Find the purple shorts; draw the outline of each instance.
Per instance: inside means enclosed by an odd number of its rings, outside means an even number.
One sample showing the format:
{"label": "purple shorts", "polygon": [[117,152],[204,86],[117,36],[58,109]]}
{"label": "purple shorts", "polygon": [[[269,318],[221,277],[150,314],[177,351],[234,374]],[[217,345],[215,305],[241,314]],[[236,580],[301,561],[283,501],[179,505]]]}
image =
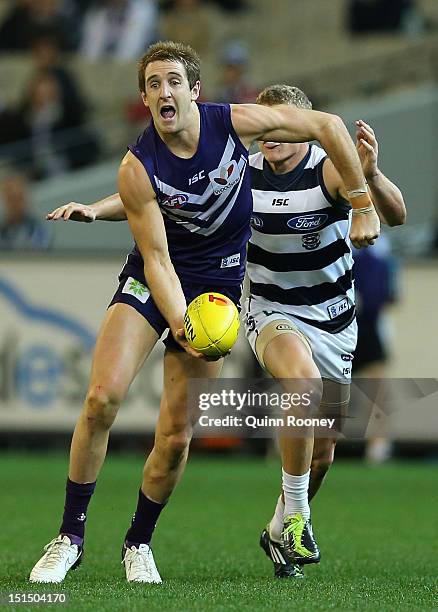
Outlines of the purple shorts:
{"label": "purple shorts", "polygon": [[[119,278],[120,284],[111,301],[108,307],[118,303],[122,303],[130,305],[141,314],[161,337],[164,331],[170,327],[157,307],[148,289],[141,280],[126,274],[121,274]],[[240,300],[242,288],[241,284],[226,286],[216,286],[191,283],[181,281],[182,288],[188,305],[199,294],[215,291],[221,293],[231,299],[240,310]],[[167,349],[180,351],[184,350],[174,339],[170,330],[163,342]]]}

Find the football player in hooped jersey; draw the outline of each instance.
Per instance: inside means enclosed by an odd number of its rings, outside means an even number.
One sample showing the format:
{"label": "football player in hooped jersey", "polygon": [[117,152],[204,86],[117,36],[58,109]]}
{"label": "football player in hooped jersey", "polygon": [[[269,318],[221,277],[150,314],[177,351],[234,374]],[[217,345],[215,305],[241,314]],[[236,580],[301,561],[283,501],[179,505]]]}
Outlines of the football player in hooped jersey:
{"label": "football player in hooped jersey", "polygon": [[[284,384],[289,377],[312,376],[323,380],[322,410],[330,410],[336,414],[345,410],[348,402],[352,355],[356,342],[356,325],[354,319],[354,297],[349,275],[352,263],[348,236],[351,214],[342,180],[323,150],[313,144],[260,143],[261,153],[250,156],[250,171],[254,202],[253,229],[249,244],[247,272],[251,283],[251,296],[247,303],[245,320],[248,339],[260,363],[275,377],[281,378]],[[309,502],[318,490],[333,460],[336,437],[314,439],[309,430],[303,439],[280,437],[283,468],[283,490],[270,523],[262,533],[260,543],[273,563],[276,577],[297,577],[301,575],[299,564],[318,561],[320,555],[311,532]],[[378,169],[378,145],[373,129],[363,121],[357,121],[356,144],[366,178],[380,217],[384,223],[393,226],[405,223],[406,212],[401,192]],[[92,221],[96,219],[126,219],[120,196],[116,194],[90,206],[74,203],[60,207],[48,215],[49,219],[71,219],[79,221]],[[264,105],[287,104],[305,108],[311,108],[310,100],[299,89],[285,85],[267,87],[258,97],[258,103]],[[295,540],[303,544],[297,551]]]}
{"label": "football player in hooped jersey", "polygon": [[[357,339],[352,272],[353,263],[349,235],[351,217],[362,213],[350,207],[344,183],[325,152],[315,145],[277,142],[259,142],[261,152],[249,157],[254,202],[253,229],[249,244],[247,271],[251,291],[245,307],[245,323],[247,338],[261,366],[285,384],[292,379],[322,380],[321,412],[332,416],[345,414],[348,403],[352,361]],[[278,499],[273,518],[262,533],[260,544],[274,564],[275,575],[279,577],[297,576],[302,565],[319,561],[320,554],[312,532],[309,503],[318,490],[333,460],[337,433],[330,437],[324,432],[314,438],[310,429],[299,439],[279,436],[282,459],[282,493]],[[363,121],[356,121],[357,149],[372,198],[382,222],[392,226],[405,223],[406,211],[401,191],[377,168],[378,146],[373,129]],[[286,84],[267,87],[258,95],[257,103],[269,106],[284,104],[311,109],[311,103],[303,92]]]}
{"label": "football player in hooped jersey", "polygon": [[300,142],[315,139],[321,142],[335,164],[348,190],[352,205],[362,212],[354,230],[358,244],[371,244],[379,235],[379,222],[366,189],[358,155],[343,123],[332,115],[287,106],[233,105],[197,104],[200,89],[199,58],[188,46],[168,42],[152,45],[139,63],[139,84],[142,97],[152,116],[152,121],[123,159],[119,173],[119,191],[136,244],[120,276],[120,284],[111,303],[98,337],[87,396],[73,436],[64,514],[58,536],[46,546],[46,552],[31,572],[30,580],[36,582],[59,582],[81,561],[87,508],[106,453],[109,431],[121,402],[137,372],[164,331],[169,328],[164,359],[164,386],[154,445],[145,465],[134,518],[125,538],[123,556],[127,581],[161,582],[150,547],[151,538],[158,518],[180,477],[186,462],[193,424],[186,397],[187,379],[193,378],[218,377],[223,361],[209,362],[188,346],[183,333],[183,318],[188,302],[205,291],[220,291],[238,303],[243,276],[252,202],[247,166],[248,148],[254,140]]}

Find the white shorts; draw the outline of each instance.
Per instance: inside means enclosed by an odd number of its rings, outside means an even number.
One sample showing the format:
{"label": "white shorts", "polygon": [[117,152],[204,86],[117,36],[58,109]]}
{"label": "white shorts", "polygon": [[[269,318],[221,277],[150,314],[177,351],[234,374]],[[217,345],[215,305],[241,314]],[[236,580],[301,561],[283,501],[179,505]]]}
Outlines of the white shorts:
{"label": "white shorts", "polygon": [[[288,320],[298,331],[298,335],[302,335],[309,344],[314,362],[318,368],[322,378],[332,380],[342,384],[349,384],[351,380],[353,353],[356,347],[357,337],[357,324],[355,319],[344,329],[337,333],[330,333],[303,322],[299,319],[281,309],[277,303],[273,303],[259,297],[252,296],[245,301],[243,312],[246,336],[256,357],[260,363],[256,348],[257,338],[265,326],[279,319]],[[263,363],[259,364],[264,367]]]}

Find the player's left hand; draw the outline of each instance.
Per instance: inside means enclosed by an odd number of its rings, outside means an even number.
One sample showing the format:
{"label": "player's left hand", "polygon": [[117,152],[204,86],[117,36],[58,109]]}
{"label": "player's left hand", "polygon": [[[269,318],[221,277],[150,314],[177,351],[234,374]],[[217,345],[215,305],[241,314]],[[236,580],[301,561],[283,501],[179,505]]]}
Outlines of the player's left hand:
{"label": "player's left hand", "polygon": [[374,131],[371,126],[366,123],[362,120],[358,120],[356,123],[356,147],[361,163],[365,179],[368,180],[379,173],[377,162],[378,158],[378,143]]}
{"label": "player's left hand", "polygon": [[380,220],[374,207],[371,211],[365,214],[353,215],[350,231],[350,238],[354,247],[358,249],[372,245],[373,245],[380,234]]}

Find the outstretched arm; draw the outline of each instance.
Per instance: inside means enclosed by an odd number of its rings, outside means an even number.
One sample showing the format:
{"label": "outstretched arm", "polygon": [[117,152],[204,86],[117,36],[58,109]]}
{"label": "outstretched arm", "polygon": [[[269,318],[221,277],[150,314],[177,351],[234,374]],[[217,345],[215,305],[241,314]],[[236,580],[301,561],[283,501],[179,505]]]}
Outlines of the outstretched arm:
{"label": "outstretched arm", "polygon": [[402,194],[399,188],[384,175],[378,168],[378,143],[373,128],[362,120],[356,121],[356,143],[357,149],[372,198],[378,212],[381,221],[390,226],[395,226],[404,224],[406,220],[406,208]]}
{"label": "outstretched arm", "polygon": [[380,223],[367,190],[365,180],[356,148],[342,120],[337,116],[316,111],[297,108],[290,105],[276,105],[271,107],[260,105],[231,105],[233,126],[243,142],[247,146],[255,140],[283,142],[303,142],[318,140],[329,156],[340,175],[347,190],[347,194],[353,208],[360,212],[357,217],[352,236],[353,243],[358,246],[365,246],[372,243],[380,234]]}
{"label": "outstretched arm", "polygon": [[179,279],[169,256],[167,240],[163,219],[154,192],[147,174],[142,164],[132,153],[128,152],[123,159],[119,171],[119,193],[124,206],[132,233],[144,260],[144,274],[153,298],[161,313],[168,323],[174,337],[188,353],[195,357],[202,357],[201,353],[195,351],[188,345],[183,332],[184,325],[183,320],[186,309],[186,302]]}
{"label": "outstretched arm", "polygon": [[115,193],[99,201],[89,205],[85,205],[77,202],[73,202],[59,207],[46,215],[47,220],[54,221],[59,219],[90,223],[96,220],[117,221],[123,221],[127,219],[126,212],[123,206],[119,193]]}
{"label": "outstretched arm", "polygon": [[[403,225],[406,220],[406,209],[402,193],[399,188],[384,175],[378,168],[378,143],[373,128],[360,119],[356,124],[356,145],[370,193],[381,221],[390,226]],[[323,170],[325,183],[329,191],[335,199],[339,194],[343,199],[347,197],[345,188],[339,175],[330,160],[326,160]]]}

